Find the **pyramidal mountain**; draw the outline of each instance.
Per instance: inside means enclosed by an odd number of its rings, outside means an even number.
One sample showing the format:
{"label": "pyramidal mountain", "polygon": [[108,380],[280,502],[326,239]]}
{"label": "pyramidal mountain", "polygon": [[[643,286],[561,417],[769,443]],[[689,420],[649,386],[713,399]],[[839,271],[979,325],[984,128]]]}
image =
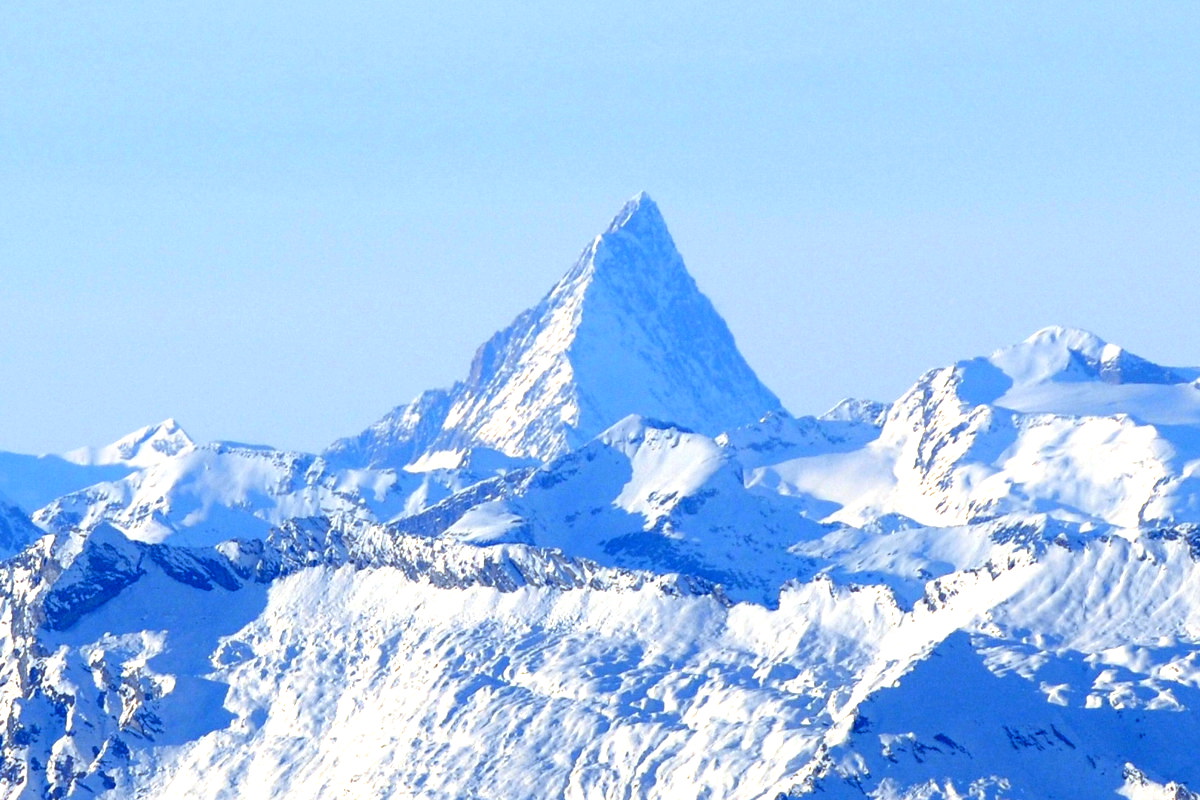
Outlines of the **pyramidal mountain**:
{"label": "pyramidal mountain", "polygon": [[364,466],[457,467],[470,451],[486,448],[512,458],[545,461],[581,445],[631,413],[659,419],[712,435],[783,409],[777,397],[761,383],[738,351],[729,329],[687,271],[656,204],[644,192],[628,202],[608,227],[587,246],[574,266],[540,302],[486,342],[476,353],[467,378],[448,390],[427,391],[407,406],[397,408],[358,436],[338,441],[325,454],[330,460]]}
{"label": "pyramidal mountain", "polygon": [[171,419],[104,446],[42,456],[0,452],[0,800],[155,798],[578,800],[676,798],[890,800],[1198,800],[1200,768],[1192,743],[1200,738],[1200,368],[1160,365],[1078,328],[1048,327],[1011,346],[927,371],[891,403],[848,398],[820,416],[791,416],[741,358],[729,330],[688,274],[656,206],[644,193],[630,201],[546,296],[479,349],[464,381],[426,393],[319,455],[192,439]]}

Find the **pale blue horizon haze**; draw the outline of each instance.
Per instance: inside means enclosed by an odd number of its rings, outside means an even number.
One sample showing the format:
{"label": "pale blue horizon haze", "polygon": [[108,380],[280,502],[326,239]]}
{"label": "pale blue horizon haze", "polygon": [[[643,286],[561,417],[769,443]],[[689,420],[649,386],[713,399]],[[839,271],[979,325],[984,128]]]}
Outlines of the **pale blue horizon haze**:
{"label": "pale blue horizon haze", "polygon": [[0,449],[41,453],[105,443],[146,424],[174,416],[195,438],[249,441],[312,451],[364,427],[422,390],[462,378],[476,346],[541,297],[628,198],[644,189],[657,201],[692,274],[726,319],[750,365],[793,413],[820,413],[845,395],[891,401],[928,368],[993,351],[1051,323],[1083,327],[1158,363],[1196,366],[1200,188],[1200,6],[1190,3],[886,4],[406,3],[31,3],[20,0],[0,7],[0,378]]}

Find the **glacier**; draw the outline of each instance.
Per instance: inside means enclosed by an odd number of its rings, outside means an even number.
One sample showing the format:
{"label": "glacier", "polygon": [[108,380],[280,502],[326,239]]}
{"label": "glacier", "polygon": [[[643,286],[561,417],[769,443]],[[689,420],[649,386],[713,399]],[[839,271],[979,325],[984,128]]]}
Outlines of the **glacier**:
{"label": "glacier", "polygon": [[1010,347],[928,371],[892,403],[849,398],[820,416],[792,416],[739,355],[733,335],[689,274],[657,206],[644,192],[629,201],[544,298],[478,349],[464,381],[428,392],[315,455],[229,442],[195,443],[174,419],[146,427],[110,445],[40,456],[0,452],[0,796],[8,798],[766,798],[1135,798],[1200,798],[1200,769],[1190,751],[1200,726],[1200,369],[1156,364],[1083,330],[1051,326]]}

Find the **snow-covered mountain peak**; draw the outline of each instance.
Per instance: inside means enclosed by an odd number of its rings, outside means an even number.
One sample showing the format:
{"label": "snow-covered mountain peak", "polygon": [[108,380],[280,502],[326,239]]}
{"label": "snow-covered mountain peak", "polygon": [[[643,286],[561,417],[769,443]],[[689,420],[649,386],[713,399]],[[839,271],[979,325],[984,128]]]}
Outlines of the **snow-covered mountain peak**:
{"label": "snow-covered mountain peak", "polygon": [[1200,731],[1200,369],[1159,367],[1083,330],[1048,327],[1012,347],[929,371],[892,405],[847,398],[819,417],[791,417],[743,362],[726,327],[690,277],[656,206],[643,193],[627,204],[544,299],[481,347],[464,381],[423,395],[323,457],[225,441],[196,446],[172,419],[68,459],[0,453],[0,798],[331,798],[371,796],[524,800],[565,797],[681,798],[1060,798],[1199,799],[1200,765],[1190,747]]}
{"label": "snow-covered mountain peak", "polygon": [[597,441],[605,445],[629,454],[645,443],[659,443],[664,442],[671,447],[683,437],[694,435],[695,431],[667,422],[634,414],[626,417],[607,429],[598,436]]}
{"label": "snow-covered mountain peak", "polygon": [[326,454],[336,462],[400,467],[417,463],[443,463],[437,453],[486,447],[510,457],[548,460],[591,439],[632,413],[712,434],[758,419],[765,413],[782,409],[778,399],[761,383],[739,353],[727,326],[690,276],[655,203],[644,192],[628,202],[544,298],[478,349],[466,380],[446,391],[427,392],[407,407],[398,408],[361,435],[335,443]]}
{"label": "snow-covered mountain peak", "polygon": [[882,425],[890,408],[889,404],[879,402],[871,400],[847,397],[843,399],[817,418],[823,421],[828,421],[858,423],[864,423],[878,427]]}
{"label": "snow-covered mountain peak", "polygon": [[665,222],[657,205],[646,192],[642,191],[628,201],[614,218],[605,234],[624,232],[637,237],[655,237],[668,234]]}
{"label": "snow-covered mountain peak", "polygon": [[927,406],[935,396],[971,406],[991,405],[1028,413],[1049,413],[1080,416],[1107,416],[1126,413],[1145,423],[1188,424],[1200,419],[1200,387],[1191,383],[1200,372],[1193,368],[1161,366],[1136,355],[1085,330],[1056,326],[1043,328],[1021,342],[995,351],[989,356],[964,360],[945,368],[931,370],[897,403],[896,407]]}
{"label": "snow-covered mountain peak", "polygon": [[1062,345],[1072,350],[1094,356],[1108,344],[1094,333],[1083,329],[1059,325],[1050,325],[1042,328],[1032,334],[1024,340],[1023,344],[1039,346],[1055,346]]}
{"label": "snow-covered mountain peak", "polygon": [[1003,371],[1018,386],[1054,381],[1058,382],[1099,381],[1111,384],[1172,384],[1185,382],[1186,378],[1171,369],[1160,366],[1138,356],[1085,330],[1059,326],[1051,326],[1038,331],[1019,344],[997,351],[988,360]]}
{"label": "snow-covered mountain peak", "polygon": [[141,467],[151,466],[194,447],[195,443],[174,418],[169,418],[159,423],[139,429],[106,446],[100,447],[83,447],[63,455],[64,459],[75,464],[92,466],[105,465],[121,465]]}
{"label": "snow-covered mountain peak", "polygon": [[[559,311],[547,319],[558,329],[554,340],[569,346],[581,324],[616,309],[601,296],[625,298],[626,311],[652,311],[665,307],[679,294],[693,294],[698,291],[685,266],[658,206],[646,193],[642,192],[627,202],[603,233],[594,238],[581,254],[575,264],[550,292],[543,303]],[[642,307],[634,309],[627,306],[640,300]]]}

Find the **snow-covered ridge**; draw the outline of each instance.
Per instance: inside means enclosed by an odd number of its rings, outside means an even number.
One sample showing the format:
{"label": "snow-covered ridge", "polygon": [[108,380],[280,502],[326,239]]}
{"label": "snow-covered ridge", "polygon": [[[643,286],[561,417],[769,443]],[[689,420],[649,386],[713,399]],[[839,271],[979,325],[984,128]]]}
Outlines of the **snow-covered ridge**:
{"label": "snow-covered ridge", "polygon": [[[365,522],[390,522],[423,535],[450,535],[480,544],[504,541],[537,542],[616,566],[689,568],[712,579],[758,586],[768,600],[781,580],[805,574],[788,556],[754,559],[756,576],[748,575],[737,552],[750,540],[773,541],[767,550],[780,553],[811,535],[813,524],[866,526],[955,525],[1012,515],[1044,514],[1094,529],[1161,526],[1200,521],[1200,440],[1193,425],[1159,423],[1166,407],[1185,417],[1200,391],[1194,383],[1138,383],[1143,377],[1186,376],[1187,370],[1160,367],[1083,332],[1047,328],[1012,348],[930,372],[893,404],[846,400],[820,418],[793,417],[779,410],[714,437],[676,423],[634,415],[545,464],[466,444],[440,468],[429,454],[421,470],[350,467],[329,458],[230,444],[187,445],[141,469],[118,465],[86,467],[59,461],[61,467],[79,470],[119,470],[122,477],[70,492],[30,515],[44,529],[63,531],[109,523],[141,541],[211,544],[232,536],[259,537],[288,519],[318,516]],[[1115,392],[1126,411],[1099,415],[1056,413],[1011,401],[1019,393],[1048,402]],[[673,456],[645,461],[629,443],[646,439]],[[1108,352],[1110,363],[1139,365],[1116,382],[1099,367]],[[126,438],[126,442],[155,441],[151,428]],[[583,471],[587,478],[573,478],[584,459],[601,458]],[[726,465],[711,478],[703,477],[706,463]],[[489,493],[491,485],[511,487],[503,497]],[[570,532],[586,521],[584,536]],[[561,483],[578,489],[552,490]]]}
{"label": "snow-covered ridge", "polygon": [[1042,329],[1020,343],[997,351],[987,358],[961,362],[957,365],[964,375],[965,399],[1028,413],[1043,412],[1077,416],[1096,416],[1125,413],[1147,423],[1200,424],[1200,389],[1195,382],[1200,373],[1196,368],[1160,366],[1086,331],[1055,326]]}
{"label": "snow-covered ridge", "polygon": [[100,465],[124,465],[138,467],[152,466],[194,447],[195,443],[174,419],[168,419],[160,423],[142,428],[105,447],[84,447],[63,454],[63,459],[72,463],[89,466]]}
{"label": "snow-covered ridge", "polygon": [[[703,583],[600,567],[526,545],[480,548],[443,539],[396,536],[376,526],[342,528],[314,519],[290,523],[268,538],[199,549],[130,542],[113,529],[46,539],[0,571],[4,659],[0,695],[12,708],[3,756],[11,782],[36,796],[82,797],[90,794],[217,797],[222,786],[265,797],[337,797],[354,784],[433,797],[536,798],[642,787],[639,796],[661,798],[699,787],[730,798],[853,796],[867,788],[901,797],[953,797],[977,786],[980,797],[1037,798],[1052,783],[1067,797],[1112,797],[1136,775],[1148,789],[1200,777],[1168,747],[1171,731],[1200,729],[1179,704],[1191,700],[1200,671],[1177,641],[1195,626],[1198,565],[1184,536],[1115,537],[1029,549],[992,527],[870,535],[846,551],[832,538],[811,555],[842,570],[899,546],[943,574],[928,576],[922,600],[905,610],[885,587],[843,582],[836,570],[786,588],[776,610],[729,602]],[[381,731],[403,732],[390,747],[365,748]],[[960,709],[946,685],[969,691],[973,703]],[[478,737],[499,743],[481,761]],[[1126,596],[1097,590],[1118,583],[1132,588]],[[303,741],[307,758],[296,760],[292,748]],[[921,793],[933,779],[946,793]]]}

